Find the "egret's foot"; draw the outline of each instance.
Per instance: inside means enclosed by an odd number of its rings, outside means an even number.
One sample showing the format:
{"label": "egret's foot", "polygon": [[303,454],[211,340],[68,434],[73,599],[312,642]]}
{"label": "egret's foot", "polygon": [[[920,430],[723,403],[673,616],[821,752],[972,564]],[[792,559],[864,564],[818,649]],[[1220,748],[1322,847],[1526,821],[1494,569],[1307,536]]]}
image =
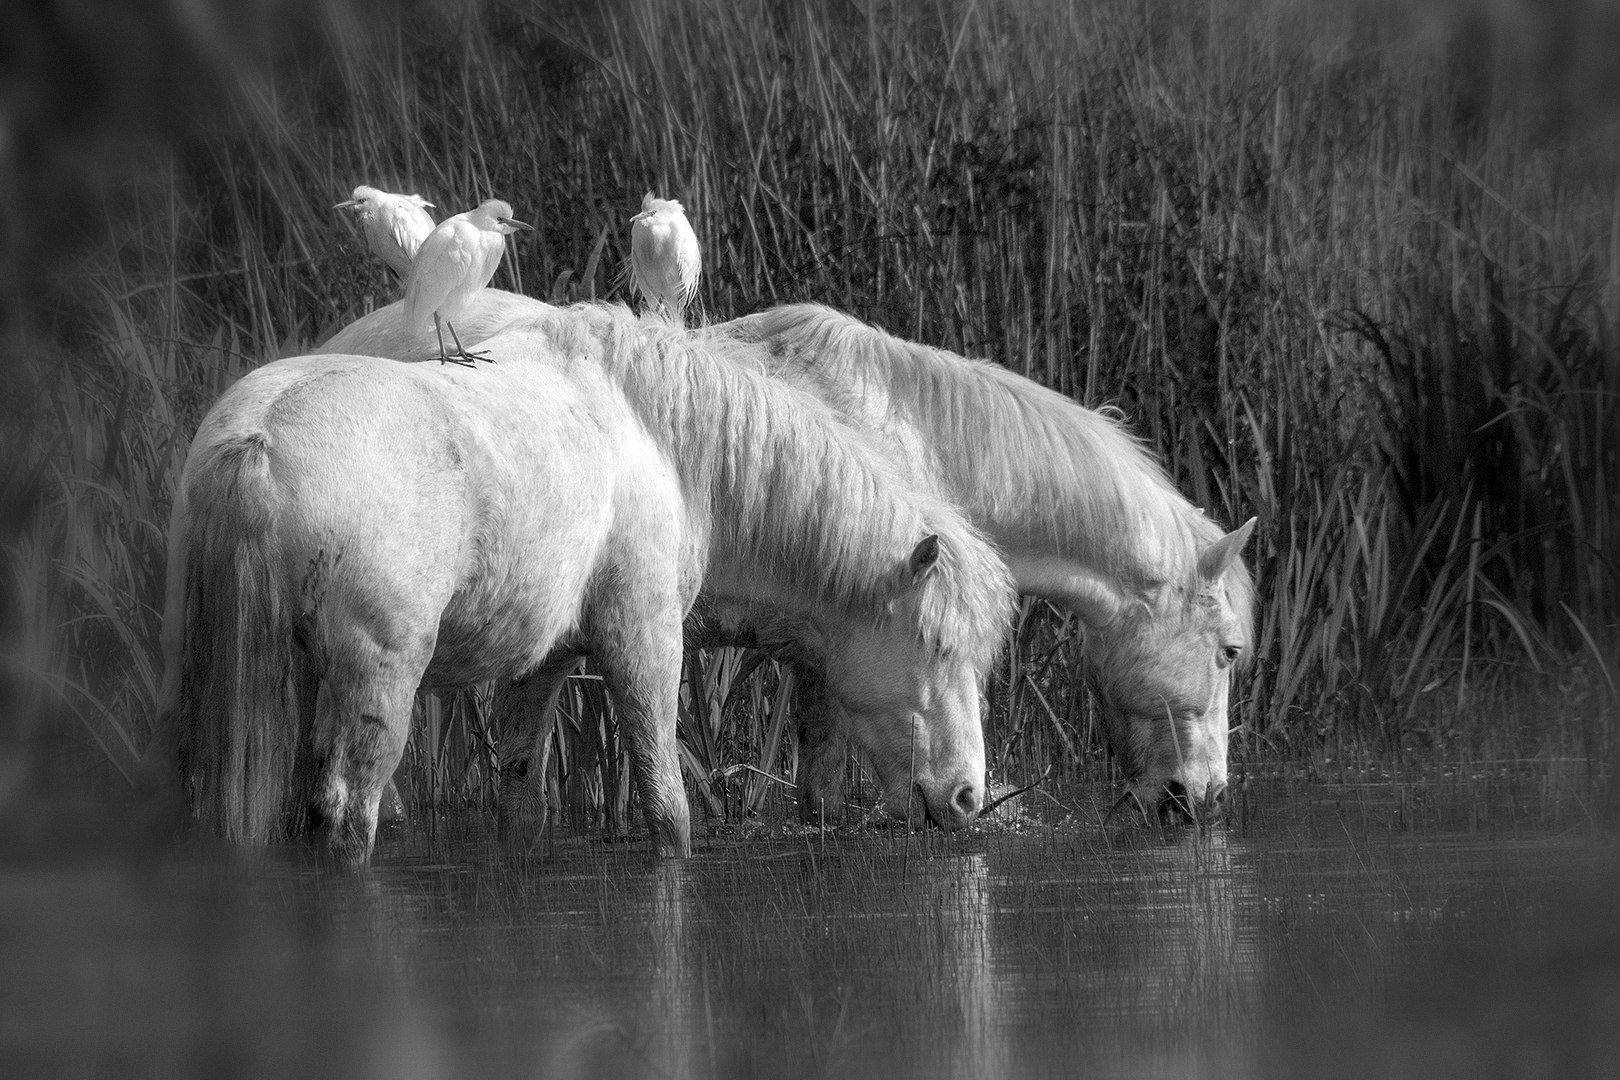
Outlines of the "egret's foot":
{"label": "egret's foot", "polygon": [[441,364],[449,363],[461,366],[471,367],[475,366],[473,360],[481,358],[472,354],[441,354],[440,360]]}

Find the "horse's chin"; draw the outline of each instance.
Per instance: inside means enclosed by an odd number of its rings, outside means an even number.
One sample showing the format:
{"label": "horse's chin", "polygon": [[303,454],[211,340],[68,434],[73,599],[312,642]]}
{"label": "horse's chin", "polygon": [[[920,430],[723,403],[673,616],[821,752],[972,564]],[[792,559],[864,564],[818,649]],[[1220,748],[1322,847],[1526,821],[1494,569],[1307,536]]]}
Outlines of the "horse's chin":
{"label": "horse's chin", "polygon": [[927,798],[919,785],[913,785],[908,789],[903,783],[885,794],[884,803],[885,809],[892,820],[906,823],[911,830],[920,830],[933,826],[949,832],[971,823],[971,819],[958,821],[942,820],[931,809]]}
{"label": "horse's chin", "polygon": [[921,792],[902,783],[886,790],[884,797],[884,808],[891,820],[905,823],[911,830],[918,830],[926,827],[930,821],[926,801]]}

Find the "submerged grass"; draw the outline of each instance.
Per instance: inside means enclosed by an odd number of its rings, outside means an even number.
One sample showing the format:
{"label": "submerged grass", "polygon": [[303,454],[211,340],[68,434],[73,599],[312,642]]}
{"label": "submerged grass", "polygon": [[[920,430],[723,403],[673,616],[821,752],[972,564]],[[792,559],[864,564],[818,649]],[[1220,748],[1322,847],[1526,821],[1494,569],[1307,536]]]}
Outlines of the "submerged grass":
{"label": "submerged grass", "polygon": [[[1584,98],[1583,50],[1610,38],[1600,12],[1535,23],[1385,3],[1216,5],[1167,0],[849,5],[624,1],[602,9],[424,4],[385,26],[339,3],[322,7],[320,47],[280,42],[265,74],[242,80],[228,122],[145,158],[139,171],[103,187],[104,241],[61,287],[67,317],[24,371],[27,408],[5,497],[32,510],[7,542],[20,648],[12,656],[48,729],[72,734],[102,771],[128,776],[153,714],[166,509],[190,431],[219,390],[262,361],[297,352],[394,295],[383,270],[329,207],[359,182],[426,195],[445,215],[497,193],[539,227],[506,261],[495,284],[558,300],[612,296],[629,214],[649,187],[684,201],[706,253],[702,305],[716,319],[794,298],[828,302],[903,335],[997,361],[1092,406],[1118,406],[1196,502],[1230,525],[1259,514],[1257,662],[1233,702],[1238,758],[1608,756],[1619,708],[1620,189],[1614,183],[1616,113]],[[680,714],[683,765],[712,814],[759,811],[794,767],[788,676],[756,656],[727,652],[690,658]],[[1107,775],[1077,624],[1031,600],[993,687],[988,743],[1000,779]],[[424,707],[408,761],[407,787],[428,802],[490,799],[499,743],[483,697],[473,692]],[[628,795],[610,704],[588,678],[566,696],[553,800],[623,825]],[[1535,42],[1575,51],[1554,79]]]}

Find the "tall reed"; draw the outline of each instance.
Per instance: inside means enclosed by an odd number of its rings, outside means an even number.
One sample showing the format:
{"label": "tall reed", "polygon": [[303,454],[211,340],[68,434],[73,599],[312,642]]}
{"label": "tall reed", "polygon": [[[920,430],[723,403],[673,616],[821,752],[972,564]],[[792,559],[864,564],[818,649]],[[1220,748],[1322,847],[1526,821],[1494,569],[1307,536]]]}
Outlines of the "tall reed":
{"label": "tall reed", "polygon": [[[1118,406],[1193,499],[1231,525],[1257,513],[1261,608],[1253,673],[1235,705],[1239,753],[1534,753],[1556,740],[1604,754],[1620,708],[1619,520],[1620,225],[1612,143],[1587,134],[1612,115],[1550,110],[1554,96],[1511,23],[1379,3],[1219,5],[1178,0],[881,4],[627,0],[604,8],[540,12],[506,5],[421,7],[383,29],[334,6],[323,49],[285,50],[269,76],[244,82],[225,130],[161,155],[108,199],[107,241],[81,275],[92,343],[37,376],[41,420],[26,457],[43,497],[29,532],[14,540],[38,679],[115,770],[127,773],[151,711],[164,517],[177,462],[202,407],[243,369],[300,350],[393,295],[389,281],[330,206],[358,182],[424,194],[446,214],[498,193],[540,228],[504,265],[495,284],[555,299],[613,296],[630,214],[647,188],[682,199],[706,252],[702,305],[716,319],[796,298],[830,303],[906,336],[992,359],[1092,406]],[[998,681],[989,740],[1003,775],[1100,760],[1076,624],[1031,603]],[[782,675],[734,654],[693,663],[682,705],[683,761],[717,813],[727,805],[718,778],[791,767]],[[562,736],[590,766],[617,759],[606,704],[575,698]],[[1502,681],[1558,687],[1552,713],[1513,719]],[[473,798],[494,765],[463,746],[464,780],[421,789]],[[455,724],[431,722],[418,733],[431,761]],[[757,808],[771,783],[755,776],[742,802]],[[464,718],[455,739],[489,740]]]}

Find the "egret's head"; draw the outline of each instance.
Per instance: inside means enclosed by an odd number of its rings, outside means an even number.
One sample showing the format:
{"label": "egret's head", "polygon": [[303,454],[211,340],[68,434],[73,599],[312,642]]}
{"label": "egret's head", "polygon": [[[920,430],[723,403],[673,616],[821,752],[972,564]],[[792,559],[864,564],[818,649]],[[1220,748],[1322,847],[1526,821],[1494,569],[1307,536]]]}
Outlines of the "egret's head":
{"label": "egret's head", "polygon": [[360,185],[353,190],[351,199],[335,204],[333,209],[339,209],[350,208],[362,213],[371,208],[380,194],[376,189],[366,185]]}
{"label": "egret's head", "polygon": [[497,199],[490,199],[481,204],[476,214],[488,222],[485,226],[506,235],[522,230],[533,231],[533,226],[515,219],[512,208],[507,202]]}
{"label": "egret's head", "polygon": [[631,218],[632,223],[642,221],[661,216],[684,215],[684,208],[679,201],[656,198],[653,193],[648,192],[644,195],[641,212]]}

